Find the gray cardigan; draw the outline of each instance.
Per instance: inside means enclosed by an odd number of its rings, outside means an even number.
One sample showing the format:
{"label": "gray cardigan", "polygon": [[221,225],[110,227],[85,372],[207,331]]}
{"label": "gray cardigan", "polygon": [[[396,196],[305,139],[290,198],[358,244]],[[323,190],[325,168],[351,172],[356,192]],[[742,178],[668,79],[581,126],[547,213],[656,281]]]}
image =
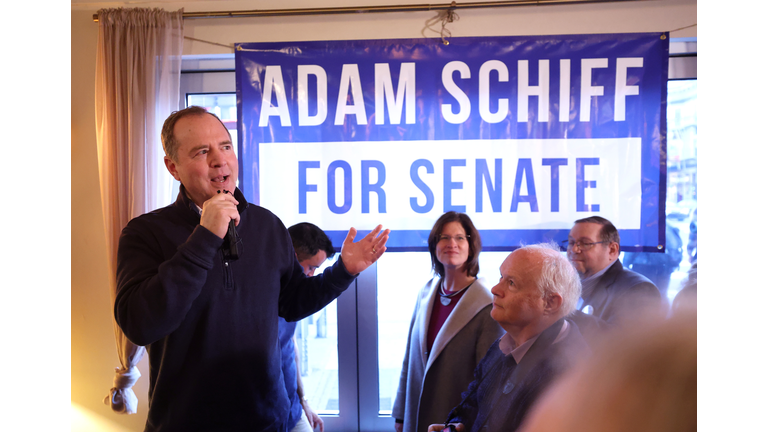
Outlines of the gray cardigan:
{"label": "gray cardigan", "polygon": [[461,394],[474,379],[474,369],[494,342],[504,334],[503,329],[490,317],[493,296],[480,278],[470,286],[443,325],[434,342],[430,356],[426,357],[427,331],[434,302],[437,296],[439,277],[435,277],[420,290],[411,322],[399,385],[392,413],[393,418],[404,420],[403,432],[425,432],[430,424],[442,423],[452,408],[461,402]]}

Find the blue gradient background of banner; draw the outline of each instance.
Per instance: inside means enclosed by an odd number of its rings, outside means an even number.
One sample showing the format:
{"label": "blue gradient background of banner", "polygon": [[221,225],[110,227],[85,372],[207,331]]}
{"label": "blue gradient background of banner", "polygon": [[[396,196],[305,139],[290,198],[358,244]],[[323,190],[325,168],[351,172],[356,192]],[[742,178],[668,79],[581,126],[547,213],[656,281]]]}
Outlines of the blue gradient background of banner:
{"label": "blue gradient background of banner", "polygon": [[[240,188],[250,202],[260,204],[259,144],[277,142],[453,140],[484,139],[612,138],[640,137],[642,144],[641,229],[621,229],[622,250],[660,251],[656,245],[664,245],[666,184],[666,93],[669,50],[667,33],[638,34],[568,35],[508,37],[450,38],[450,45],[443,45],[440,39],[414,39],[256,43],[237,44],[236,59],[240,175]],[[405,124],[404,115],[399,125],[391,125],[387,114],[383,125],[374,124],[374,64],[389,62],[393,85],[397,90],[399,65],[404,62],[416,62],[416,124]],[[319,126],[298,126],[297,91],[297,69],[298,65],[320,65],[327,73],[328,115]],[[529,82],[534,86],[538,80],[538,62],[542,59],[550,59],[549,122],[538,122],[537,117],[538,97],[528,98],[529,122],[517,122],[517,60],[529,60]],[[368,124],[357,125],[352,114],[342,126],[333,125],[342,64],[358,64]],[[267,127],[259,127],[264,71],[267,65],[281,65],[292,126],[283,127],[278,116],[271,116]],[[508,67],[509,82],[498,82],[498,75],[492,72],[490,82],[490,112],[495,111],[499,97],[509,98],[509,114],[501,123],[489,124],[481,119],[478,109],[478,70],[487,60],[499,60]],[[469,118],[461,124],[450,124],[442,118],[440,105],[451,102],[455,113],[459,105],[444,88],[441,77],[444,65],[457,60],[466,63],[472,73],[470,79],[460,79],[454,73],[454,81],[473,102]],[[559,243],[568,237],[568,229],[536,230],[485,230],[476,222],[483,239],[484,250],[511,250],[524,243],[554,240]],[[617,57],[643,57],[643,68],[628,68],[628,83],[640,87],[640,96],[626,96],[626,121],[613,121]],[[592,86],[604,86],[603,96],[592,97],[590,122],[579,121],[580,61],[592,58],[609,58],[608,67],[592,70]],[[426,240],[429,230],[396,230],[391,233],[388,249],[392,251],[426,250]],[[570,83],[571,97],[575,102],[568,122],[559,122],[558,115],[561,59],[571,59]],[[327,231],[335,245],[340,246],[347,231]],[[308,94],[315,95],[316,83],[310,78]],[[287,199],[297,199],[292,192],[286,192]],[[317,101],[310,100],[310,115]],[[583,212],[584,218],[595,213]],[[367,231],[361,229],[358,238]]]}

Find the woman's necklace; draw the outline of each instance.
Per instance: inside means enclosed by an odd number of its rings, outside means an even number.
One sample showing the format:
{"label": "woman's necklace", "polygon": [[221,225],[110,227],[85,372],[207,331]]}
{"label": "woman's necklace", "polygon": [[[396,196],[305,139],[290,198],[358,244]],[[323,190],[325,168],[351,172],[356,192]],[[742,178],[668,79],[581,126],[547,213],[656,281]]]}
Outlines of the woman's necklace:
{"label": "woman's necklace", "polygon": [[450,294],[446,294],[445,290],[441,281],[440,288],[440,292],[438,293],[441,297],[440,300],[443,305],[446,306],[450,305],[452,298],[453,297],[463,292],[471,286],[475,281],[476,277],[471,283],[464,288],[458,291],[456,291]]}

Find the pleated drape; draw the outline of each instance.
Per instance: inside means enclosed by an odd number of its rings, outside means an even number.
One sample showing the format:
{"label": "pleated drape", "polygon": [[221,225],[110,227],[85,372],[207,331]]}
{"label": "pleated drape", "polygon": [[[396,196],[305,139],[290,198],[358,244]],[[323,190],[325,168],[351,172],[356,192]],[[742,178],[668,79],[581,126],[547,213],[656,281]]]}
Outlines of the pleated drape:
{"label": "pleated drape", "polygon": [[[170,13],[160,9],[135,8],[131,9],[100,9],[96,77],[96,119],[98,156],[101,194],[109,267],[111,298],[114,304],[116,289],[115,276],[118,240],[122,229],[132,218],[170,203],[173,184],[173,179],[164,167],[160,133],[164,119],[178,108],[183,32],[182,10]],[[117,368],[113,386],[104,400],[116,412],[130,414],[136,413],[138,401],[131,388],[140,375],[136,366],[145,353],[145,348],[131,343],[113,320],[118,356],[121,365]]]}

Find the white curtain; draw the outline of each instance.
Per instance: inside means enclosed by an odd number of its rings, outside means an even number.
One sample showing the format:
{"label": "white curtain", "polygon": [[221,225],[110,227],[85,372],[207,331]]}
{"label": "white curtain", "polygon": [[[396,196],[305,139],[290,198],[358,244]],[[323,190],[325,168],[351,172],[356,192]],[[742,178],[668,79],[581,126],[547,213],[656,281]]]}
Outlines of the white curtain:
{"label": "white curtain", "polygon": [[[164,119],[178,108],[183,32],[182,10],[175,12],[167,12],[161,9],[120,9],[103,9],[98,12],[99,27],[96,75],[96,114],[97,140],[102,206],[105,228],[112,299],[114,304],[116,284],[115,280],[117,245],[121,230],[132,218],[170,203],[172,198],[173,179],[165,169],[160,134]],[[131,343],[113,320],[120,367],[115,368],[114,384],[104,401],[116,412],[130,414],[136,413],[138,400],[131,388],[140,375],[136,366],[145,353],[145,348]]]}

